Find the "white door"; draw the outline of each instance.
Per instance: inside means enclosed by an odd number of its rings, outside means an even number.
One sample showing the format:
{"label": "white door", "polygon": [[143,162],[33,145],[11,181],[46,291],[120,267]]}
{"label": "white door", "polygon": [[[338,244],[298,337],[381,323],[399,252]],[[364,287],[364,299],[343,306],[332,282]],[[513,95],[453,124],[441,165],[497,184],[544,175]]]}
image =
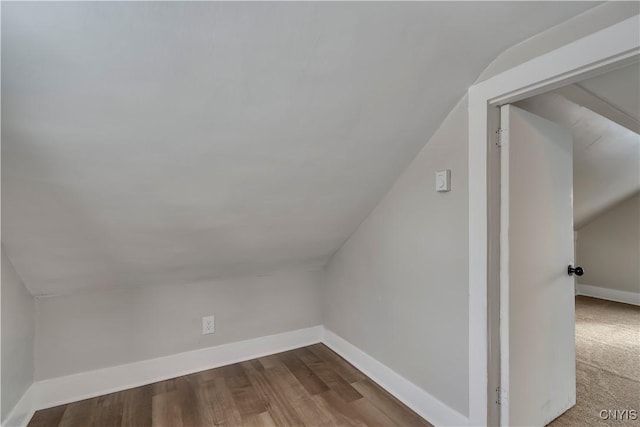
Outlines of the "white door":
{"label": "white door", "polygon": [[557,124],[510,105],[501,107],[501,275],[501,381],[502,393],[501,424],[512,426],[544,426],[576,403],[574,316],[575,318],[574,278],[568,275],[568,266],[574,264],[572,181],[572,137],[568,130]]}

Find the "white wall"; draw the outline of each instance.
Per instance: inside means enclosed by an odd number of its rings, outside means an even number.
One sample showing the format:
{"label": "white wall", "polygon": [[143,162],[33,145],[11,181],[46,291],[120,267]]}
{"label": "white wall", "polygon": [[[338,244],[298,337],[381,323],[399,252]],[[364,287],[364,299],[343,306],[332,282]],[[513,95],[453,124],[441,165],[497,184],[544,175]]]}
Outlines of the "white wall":
{"label": "white wall", "polygon": [[[324,298],[324,319],[326,327],[415,383],[461,413],[467,413],[468,355],[468,296],[467,250],[468,244],[467,136],[466,122],[467,103],[465,98],[457,106],[418,156],[401,176],[388,194],[332,259],[326,271],[327,280]],[[434,172],[446,168],[452,169],[452,191],[448,193],[435,193]]]}
{"label": "white wall", "polygon": [[[468,414],[468,221],[467,186],[467,102],[464,98],[450,114],[413,162],[403,173],[389,192],[331,260],[326,268],[323,308],[324,323],[330,329],[462,414]],[[606,3],[507,50],[488,67],[478,80],[483,80],[532,58],[639,13],[640,7],[637,3]],[[452,192],[443,194],[434,193],[434,171],[452,168]]]}
{"label": "white wall", "polygon": [[1,251],[1,327],[1,359],[2,367],[1,388],[2,422],[6,421],[7,416],[29,386],[33,383],[34,375],[34,344],[35,334],[34,299],[27,291],[4,252],[4,247]]}
{"label": "white wall", "polygon": [[576,253],[577,264],[585,268],[585,275],[577,279],[580,284],[636,293],[640,292],[640,194],[636,194],[611,208],[578,230]]}
{"label": "white wall", "polygon": [[[117,290],[100,290],[55,297],[36,298],[37,335],[36,344],[36,379],[38,380],[153,358],[206,347],[314,326],[321,324],[318,290],[320,272],[290,272],[179,286],[175,285],[146,286]],[[210,335],[201,335],[201,316],[215,314],[216,332]]]}
{"label": "white wall", "polygon": [[[36,379],[44,379],[317,325],[321,323],[461,413],[468,414],[468,293],[467,116],[467,101],[463,98],[384,198],[327,264],[321,296],[319,290],[320,273],[289,273],[178,286],[163,285],[114,290],[99,290],[67,296],[38,298],[36,302]],[[484,78],[637,13],[637,4],[613,3],[602,6],[506,51],[482,74]],[[434,192],[434,171],[452,168],[452,192],[441,194]],[[216,314],[216,334],[200,336],[200,316]],[[3,375],[6,371],[4,334],[5,318],[4,271],[3,267]],[[322,317],[318,301],[322,297]]]}

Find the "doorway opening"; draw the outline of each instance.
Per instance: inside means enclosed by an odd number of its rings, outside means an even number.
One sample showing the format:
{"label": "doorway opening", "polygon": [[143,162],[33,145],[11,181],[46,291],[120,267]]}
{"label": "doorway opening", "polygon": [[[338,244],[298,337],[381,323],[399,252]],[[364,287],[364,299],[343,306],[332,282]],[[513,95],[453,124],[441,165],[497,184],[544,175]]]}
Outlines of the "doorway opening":
{"label": "doorway opening", "polygon": [[515,102],[638,62],[640,58],[640,39],[636,36],[640,31],[640,16],[635,16],[589,35],[497,75],[469,88],[469,211],[473,213],[469,218],[469,421],[471,425],[497,425],[501,424],[496,402],[508,402],[511,398],[508,393],[500,394],[500,374],[499,348],[495,349],[496,337],[499,333],[500,245],[500,168],[495,168],[499,154],[497,145],[500,110],[499,106]]}
{"label": "doorway opening", "polygon": [[501,388],[511,397],[500,406],[502,425],[599,425],[608,421],[637,420],[640,403],[640,306],[640,281],[639,265],[640,229],[640,68],[638,63],[501,107],[501,290],[500,294]]}

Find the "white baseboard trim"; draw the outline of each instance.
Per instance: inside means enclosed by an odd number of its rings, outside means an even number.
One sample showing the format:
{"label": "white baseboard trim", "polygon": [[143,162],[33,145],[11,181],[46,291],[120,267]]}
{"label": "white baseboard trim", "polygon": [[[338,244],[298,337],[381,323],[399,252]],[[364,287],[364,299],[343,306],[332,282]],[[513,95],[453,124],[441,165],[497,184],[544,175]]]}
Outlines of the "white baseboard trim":
{"label": "white baseboard trim", "polygon": [[148,360],[34,382],[10,413],[2,427],[26,427],[35,411],[107,394],[214,368],[322,342],[349,362],[425,419],[437,426],[469,426],[468,418],[451,408],[375,359],[321,325],[304,329],[206,348]]}
{"label": "white baseboard trim", "polygon": [[33,398],[35,388],[33,383],[25,392],[21,398],[12,409],[3,423],[1,423],[2,427],[26,427],[33,416],[35,409]]}
{"label": "white baseboard trim", "polygon": [[640,306],[640,293],[624,291],[608,288],[594,286],[581,284],[576,284],[576,294],[598,298],[612,301],[625,303]]}
{"label": "white baseboard trim", "polygon": [[469,419],[403,377],[388,367],[367,354],[331,331],[326,330],[324,336],[323,343],[333,350],[414,411],[431,423],[437,426],[469,426]]}
{"label": "white baseboard trim", "polygon": [[[16,407],[13,412],[26,418],[26,425],[35,411],[144,385],[230,364],[236,363],[321,342],[324,330],[323,325],[308,328],[195,350],[158,358],[55,378],[35,382],[23,397],[24,402],[20,408]],[[22,427],[17,417],[13,424],[6,423],[6,427]]]}

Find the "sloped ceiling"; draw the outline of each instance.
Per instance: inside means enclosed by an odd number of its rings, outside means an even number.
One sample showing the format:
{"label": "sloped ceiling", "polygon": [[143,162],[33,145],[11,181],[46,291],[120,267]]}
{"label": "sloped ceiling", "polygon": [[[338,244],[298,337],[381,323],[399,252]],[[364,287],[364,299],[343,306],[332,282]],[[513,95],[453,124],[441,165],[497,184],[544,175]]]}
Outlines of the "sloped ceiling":
{"label": "sloped ceiling", "polygon": [[580,82],[578,85],[590,92],[624,113],[640,121],[640,64],[636,63],[629,66]]}
{"label": "sloped ceiling", "polygon": [[[569,128],[573,136],[574,214],[574,225],[577,230],[604,211],[628,197],[640,191],[640,135],[602,116],[591,110],[571,102],[560,94],[551,92],[519,102],[518,106]],[[640,94],[640,80],[628,81],[627,89]]]}
{"label": "sloped ceiling", "polygon": [[323,265],[375,205],[484,68],[504,49],[597,4],[576,2],[530,3],[308,3],[112,2],[8,3],[2,6],[2,239],[8,255],[32,294],[58,294],[96,287],[189,282],[226,276]]}

